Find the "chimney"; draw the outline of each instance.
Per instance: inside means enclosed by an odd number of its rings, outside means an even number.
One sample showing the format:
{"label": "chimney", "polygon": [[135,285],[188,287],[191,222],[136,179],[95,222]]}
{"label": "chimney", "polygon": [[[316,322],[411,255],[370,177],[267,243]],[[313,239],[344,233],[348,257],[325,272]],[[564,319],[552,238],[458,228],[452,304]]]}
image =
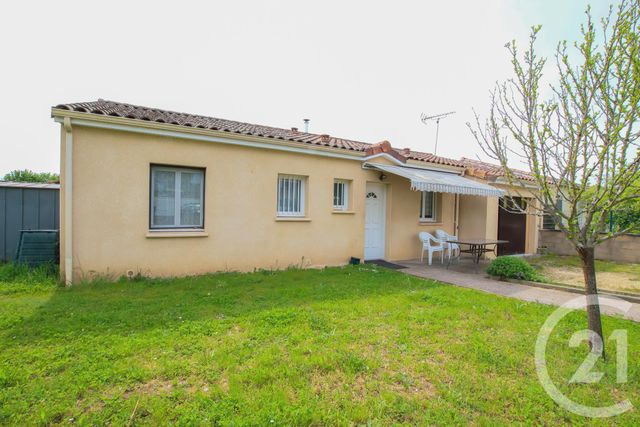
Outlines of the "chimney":
{"label": "chimney", "polygon": [[309,125],[310,119],[303,119],[305,128],[305,133],[308,133],[309,131]]}
{"label": "chimney", "polygon": [[296,127],[291,127],[291,131],[296,132],[298,132],[298,128]]}

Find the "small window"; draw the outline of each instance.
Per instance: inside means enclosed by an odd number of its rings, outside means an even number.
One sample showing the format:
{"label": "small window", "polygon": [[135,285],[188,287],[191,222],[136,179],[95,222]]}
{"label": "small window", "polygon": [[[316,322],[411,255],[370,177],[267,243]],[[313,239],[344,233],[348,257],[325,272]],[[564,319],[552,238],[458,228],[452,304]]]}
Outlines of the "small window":
{"label": "small window", "polygon": [[333,206],[334,210],[340,210],[344,211],[349,209],[349,182],[344,180],[335,180],[333,186]]}
{"label": "small window", "polygon": [[556,226],[555,222],[551,213],[544,213],[543,218],[542,229],[545,230],[555,230]]}
{"label": "small window", "polygon": [[420,214],[420,221],[427,222],[436,222],[436,195],[434,192],[426,191],[421,191]]}
{"label": "small window", "polygon": [[150,224],[152,229],[191,228],[203,228],[204,186],[204,170],[158,166],[151,166],[151,207]]}
{"label": "small window", "polygon": [[299,217],[304,216],[305,204],[305,177],[288,175],[279,175],[278,179],[277,198],[277,216],[284,216]]}
{"label": "small window", "polygon": [[[554,213],[553,209],[546,209],[543,218],[543,222],[542,226],[543,230],[556,230],[556,224],[553,217]],[[558,198],[556,202],[556,209],[562,212],[563,208],[562,203],[562,199]]]}

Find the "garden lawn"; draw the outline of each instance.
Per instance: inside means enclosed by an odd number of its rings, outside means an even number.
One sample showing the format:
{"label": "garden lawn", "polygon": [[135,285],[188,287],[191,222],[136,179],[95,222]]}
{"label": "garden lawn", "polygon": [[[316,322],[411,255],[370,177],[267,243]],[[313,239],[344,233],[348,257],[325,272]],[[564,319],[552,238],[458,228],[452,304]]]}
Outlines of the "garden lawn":
{"label": "garden lawn", "polygon": [[[590,422],[559,407],[544,393],[535,373],[533,354],[537,331],[554,308],[427,281],[373,266],[243,274],[229,273],[177,279],[82,283],[69,289],[57,287],[50,278],[0,275],[0,424],[167,424],[277,425],[340,424],[545,424]],[[634,322],[606,317],[603,324],[607,335],[614,329],[627,329],[629,341],[628,383],[615,385],[615,346],[608,340],[610,358],[596,366],[606,373],[601,385],[566,385],[566,381],[580,365],[589,348],[585,344],[573,349],[566,345],[569,335],[586,324],[586,315],[580,311],[567,316],[552,337],[548,350],[549,367],[559,387],[581,403],[605,405],[628,397],[637,409],[640,404],[640,326]],[[596,420],[596,424],[640,425],[640,413],[635,409],[617,418]]]}
{"label": "garden lawn", "polygon": [[[545,282],[563,284],[584,289],[584,278],[580,259],[576,256],[559,256],[550,254],[538,257],[529,257],[525,258],[540,272]],[[608,261],[596,260],[596,271],[598,286],[599,290],[618,291],[636,293],[640,293],[640,264],[622,263]]]}

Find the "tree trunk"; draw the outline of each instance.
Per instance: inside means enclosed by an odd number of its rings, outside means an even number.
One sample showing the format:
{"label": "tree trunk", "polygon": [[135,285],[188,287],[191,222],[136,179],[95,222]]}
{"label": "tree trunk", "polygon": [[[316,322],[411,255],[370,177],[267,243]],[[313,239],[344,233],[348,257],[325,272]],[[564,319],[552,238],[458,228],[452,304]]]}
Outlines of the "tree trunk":
{"label": "tree trunk", "polygon": [[587,297],[587,301],[590,303],[587,307],[588,321],[588,328],[600,337],[600,343],[590,342],[591,350],[600,353],[600,346],[602,350],[601,354],[603,358],[605,357],[604,338],[603,334],[596,279],[595,264],[595,247],[582,247],[577,249],[579,255],[581,259],[585,286],[585,293]]}

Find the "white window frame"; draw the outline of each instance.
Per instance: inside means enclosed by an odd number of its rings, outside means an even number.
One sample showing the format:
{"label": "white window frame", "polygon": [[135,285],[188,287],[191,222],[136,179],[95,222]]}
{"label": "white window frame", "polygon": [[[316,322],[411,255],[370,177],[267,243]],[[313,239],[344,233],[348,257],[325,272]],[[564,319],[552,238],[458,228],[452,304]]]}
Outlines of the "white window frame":
{"label": "white window frame", "polygon": [[[429,191],[420,191],[420,211],[419,218],[420,222],[437,222],[437,193]],[[425,193],[432,193],[431,202],[432,208],[430,217],[426,216],[426,202]]]}
{"label": "white window frame", "polygon": [[[333,209],[339,211],[345,211],[349,209],[349,199],[350,181],[341,179],[335,179],[333,185]],[[336,189],[342,186],[342,203],[336,203]]]}
{"label": "white window frame", "polygon": [[[177,230],[181,229],[185,230],[204,229],[204,198],[205,176],[205,170],[203,169],[157,165],[151,165],[150,172],[150,201],[149,224],[151,230]],[[168,225],[162,225],[154,224],[154,204],[155,184],[154,171],[171,172],[175,173],[175,183],[174,220],[174,224]],[[199,173],[202,177],[202,182],[200,194],[200,218],[199,225],[180,225],[181,219],[181,176],[183,172],[190,173]]]}
{"label": "white window frame", "polygon": [[[279,174],[277,181],[277,188],[276,211],[278,217],[305,217],[305,208],[306,176],[295,175]],[[286,207],[280,202],[285,193],[289,193],[289,202]],[[298,193],[298,201],[296,204],[295,200],[290,194]],[[288,180],[282,187],[280,182],[284,180]],[[295,205],[299,205],[297,210]]]}

